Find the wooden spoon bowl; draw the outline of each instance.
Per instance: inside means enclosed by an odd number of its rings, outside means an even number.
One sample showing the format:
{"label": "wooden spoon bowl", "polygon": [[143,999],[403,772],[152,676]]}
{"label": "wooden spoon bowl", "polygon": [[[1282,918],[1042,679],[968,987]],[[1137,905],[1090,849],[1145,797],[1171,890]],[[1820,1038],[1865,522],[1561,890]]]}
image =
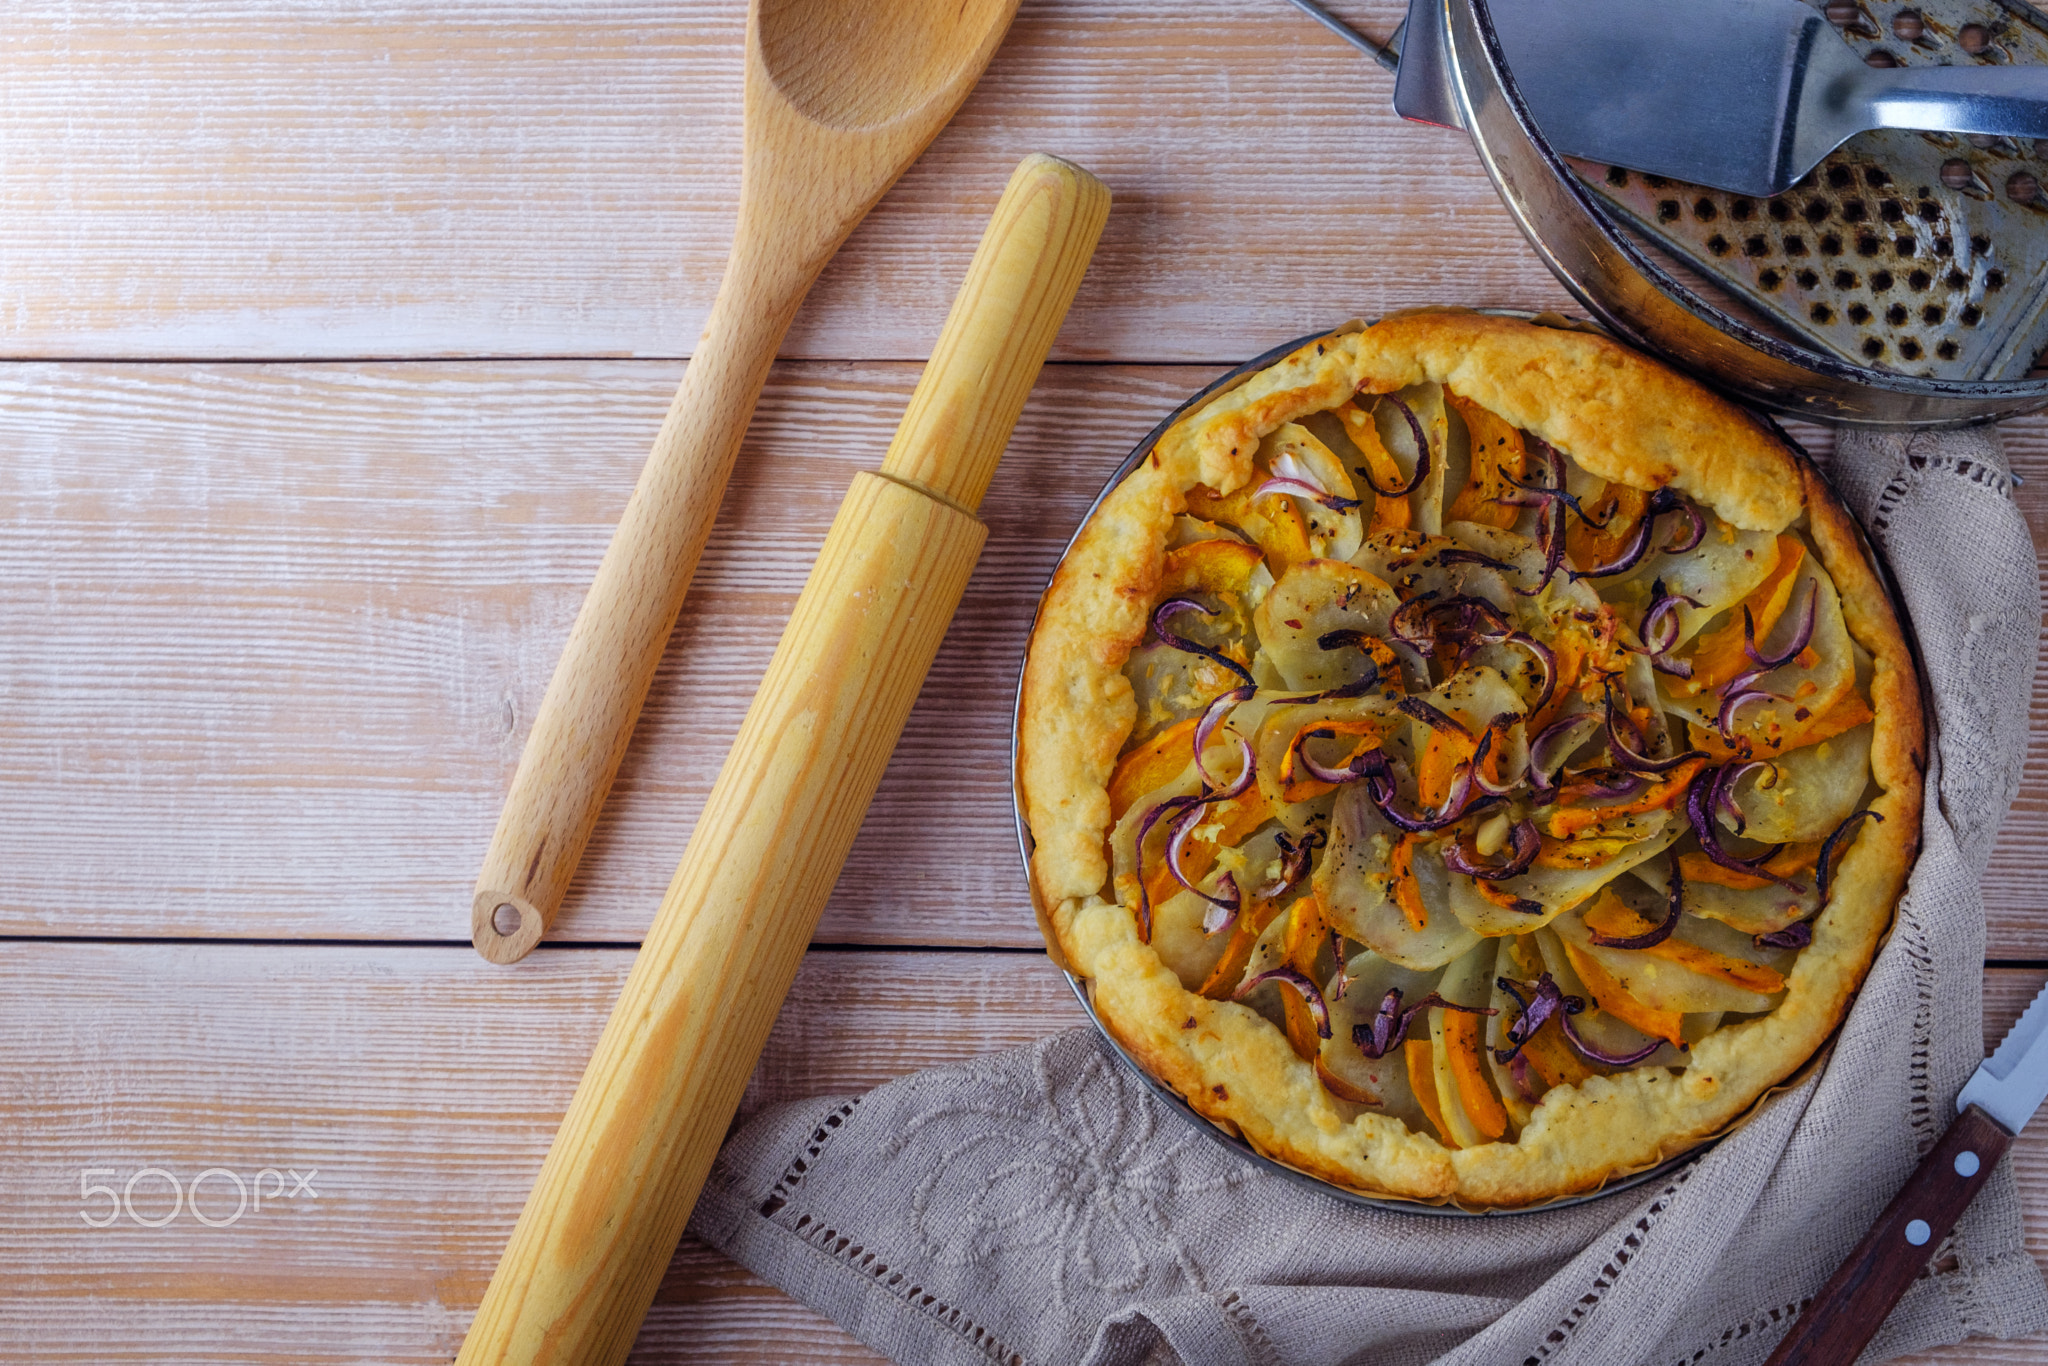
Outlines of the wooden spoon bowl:
{"label": "wooden spoon bowl", "polygon": [[[1016,0],[971,0],[963,6],[948,0],[901,0],[879,5],[870,0],[760,0],[755,7],[762,70],[793,109],[822,126],[846,130],[878,128],[937,102],[946,102],[938,123],[943,124],[980,72],[1014,12]],[[975,35],[994,35],[985,49],[974,42]]]}

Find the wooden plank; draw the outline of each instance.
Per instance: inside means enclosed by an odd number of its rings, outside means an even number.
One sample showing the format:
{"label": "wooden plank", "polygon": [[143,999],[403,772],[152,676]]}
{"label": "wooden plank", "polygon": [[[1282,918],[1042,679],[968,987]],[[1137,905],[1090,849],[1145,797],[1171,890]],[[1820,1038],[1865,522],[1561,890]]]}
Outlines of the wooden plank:
{"label": "wooden plank", "polygon": [[[11,1234],[0,1246],[0,1362],[445,1362],[459,1341],[631,956],[621,949],[544,950],[508,973],[461,948],[49,943],[0,947],[0,1052],[16,1063],[0,1075],[0,1214]],[[1024,1043],[1082,1020],[1061,976],[1036,954],[833,951],[810,955],[763,1059],[744,1108],[810,1095],[852,1093],[909,1070]],[[636,1358],[644,1362],[873,1361],[829,1324],[701,1247],[685,1246],[668,1276]],[[218,1174],[203,1182],[197,1208],[221,1227],[203,1225],[184,1208],[160,1228],[142,1228],[124,1212],[109,1228],[85,1226],[109,1205],[80,1184],[122,1187],[152,1166],[189,1188],[198,1172],[216,1167],[251,1182],[265,1168],[308,1176],[308,1187],[264,1179],[265,1204],[237,1218],[234,1182]],[[2035,1255],[2048,1259],[2048,1135],[2028,1134],[2015,1150]],[[2000,1033],[2045,974],[1999,970],[1989,975],[1987,1032]],[[153,1175],[137,1183],[130,1202],[145,1221],[172,1212],[169,1182]],[[2015,1359],[1953,1352],[1929,1360]]]}
{"label": "wooden plank", "polygon": [[[335,8],[284,0],[145,0],[113,10],[56,0],[11,4],[0,59],[0,202],[0,353],[26,357],[266,358],[451,355],[685,355],[695,342],[722,269],[736,204],[743,0],[466,6],[397,0]],[[908,359],[926,354],[996,195],[1022,153],[1047,149],[1088,165],[1113,186],[1118,206],[1058,354],[1071,358],[1235,360],[1249,336],[1292,335],[1342,318],[1440,300],[1558,308],[1566,297],[1521,239],[1462,134],[1403,123],[1390,110],[1392,76],[1277,0],[1191,0],[1168,13],[1111,0],[1027,0],[1004,47],[954,123],[853,237],[797,321],[787,355]],[[1349,0],[1338,7],[1369,33],[1389,34],[1405,8],[1399,0]]]}
{"label": "wooden plank", "polygon": [[[2029,706],[2028,746],[2023,781],[2013,808],[2004,821],[1982,885],[1989,912],[1989,953],[1992,958],[2048,959],[2048,902],[2044,902],[2041,879],[2042,851],[2048,848],[2048,663],[2038,664]],[[2015,500],[2026,515],[2037,547],[2048,543],[2048,423],[2037,417],[2001,423],[1999,431],[2013,470],[2028,482],[2015,491]],[[2048,572],[2043,572],[2044,599],[2048,599]]]}
{"label": "wooden plank", "polygon": [[[668,396],[661,362],[253,365],[0,365],[0,688],[1,933],[466,940],[470,885],[534,708]],[[819,931],[821,942],[1034,945],[1037,934],[1022,892],[1006,783],[1009,707],[1030,613],[1058,552],[1116,459],[1213,368],[1064,365],[1048,367],[985,505],[990,544]],[[917,372],[910,364],[784,364],[769,386],[690,602],[557,939],[634,942],[651,915],[851,472],[877,464]],[[1988,876],[1994,958],[2048,957],[2048,920],[2033,914],[2033,874],[2048,828],[2048,673],[2042,673],[2024,790]],[[2048,420],[2007,424],[2030,516],[2047,521]]]}
{"label": "wooden plank", "polygon": [[[498,366],[189,367],[28,365],[0,368],[6,458],[0,467],[0,625],[8,705],[0,711],[0,857],[12,866],[0,903],[0,933],[467,939],[470,886],[532,713],[668,395],[659,363],[580,362]],[[1038,389],[983,510],[992,540],[821,930],[823,939],[1034,945],[1006,794],[1008,703],[1036,593],[1105,471],[1179,396],[1214,370],[1058,367]],[[852,471],[878,464],[918,367],[827,365],[779,371],[742,458],[692,598],[557,937],[633,941],[651,914]]]}
{"label": "wooden plank", "polygon": [[[466,949],[17,944],[0,949],[0,1045],[15,1062],[0,1079],[1,1208],[12,1232],[0,1254],[0,1361],[165,1362],[282,1361],[446,1362],[461,1337],[632,956],[623,950],[542,951],[513,971],[491,968]],[[808,959],[743,1107],[805,1095],[855,1092],[914,1068],[1023,1043],[1083,1019],[1060,975],[1038,954],[837,953]],[[80,1210],[99,1215],[105,1197],[81,1200],[81,1181],[124,1188],[136,1172],[154,1166],[189,1186],[200,1171],[216,1167],[252,1183],[263,1169],[309,1174],[310,1191],[281,1199],[266,1178],[267,1204],[217,1228],[179,1212],[162,1228],[143,1228],[123,1213],[110,1228],[85,1227]],[[197,1208],[219,1225],[238,1205],[233,1179],[217,1175],[202,1184]],[[172,1212],[169,1181],[153,1175],[137,1184],[131,1202],[143,1221]],[[731,1334],[749,1333],[763,1296],[738,1294],[724,1323]],[[767,1324],[778,1335],[799,1319],[782,1300]]]}

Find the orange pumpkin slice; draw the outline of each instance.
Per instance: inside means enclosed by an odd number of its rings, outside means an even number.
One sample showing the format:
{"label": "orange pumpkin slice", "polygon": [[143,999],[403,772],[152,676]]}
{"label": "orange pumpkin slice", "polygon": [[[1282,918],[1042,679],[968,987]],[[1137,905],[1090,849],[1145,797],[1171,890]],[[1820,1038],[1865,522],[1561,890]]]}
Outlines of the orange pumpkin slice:
{"label": "orange pumpkin slice", "polygon": [[1694,758],[1677,766],[1664,778],[1652,784],[1635,798],[1611,806],[1559,806],[1545,821],[1545,830],[1553,839],[1571,841],[1583,838],[1599,838],[1598,828],[1616,823],[1625,817],[1673,808],[1683,795],[1686,787],[1706,764],[1705,758]]}
{"label": "orange pumpkin slice", "polygon": [[[1353,444],[1362,453],[1367,465],[1370,485],[1379,488],[1398,488],[1407,482],[1407,477],[1383,444],[1371,413],[1359,408],[1355,402],[1348,401],[1333,411]],[[1375,494],[1375,504],[1368,530],[1405,529],[1413,525],[1413,511],[1408,498],[1389,498]]]}
{"label": "orange pumpkin slice", "polygon": [[1432,1044],[1428,1038],[1411,1038],[1404,1042],[1403,1049],[1413,1093],[1424,1115],[1436,1130],[1441,1142],[1448,1147],[1455,1148],[1459,1145],[1450,1133],[1441,1110],[1434,1080],[1435,1072]]}
{"label": "orange pumpkin slice", "polygon": [[1693,672],[1691,678],[1668,680],[1674,696],[1689,696],[1720,691],[1727,683],[1754,666],[1747,653],[1744,626],[1744,609],[1750,613],[1756,641],[1763,642],[1789,605],[1806,555],[1804,544],[1795,536],[1781,534],[1776,541],[1776,563],[1755,590],[1730,610],[1728,619],[1719,629],[1698,639],[1690,656]]}
{"label": "orange pumpkin slice", "polygon": [[1505,420],[1454,393],[1446,392],[1447,401],[1463,420],[1469,436],[1470,470],[1465,487],[1456,495],[1445,515],[1445,521],[1461,520],[1511,530],[1521,509],[1502,500],[1518,496],[1512,482],[1525,476],[1527,453],[1522,433]]}
{"label": "orange pumpkin slice", "polygon": [[[1714,863],[1705,853],[1680,854],[1678,861],[1682,880],[1687,883],[1705,883],[1742,891],[1757,891],[1776,885],[1771,877],[1752,875]],[[1789,846],[1762,865],[1765,871],[1778,877],[1795,878],[1814,870],[1821,844],[1813,843]]]}
{"label": "orange pumpkin slice", "polygon": [[1178,778],[1192,760],[1192,736],[1200,718],[1191,717],[1172,725],[1128,752],[1119,759],[1108,787],[1113,822],[1121,820],[1132,804],[1145,794],[1158,790]]}
{"label": "orange pumpkin slice", "polygon": [[1195,542],[1169,550],[1164,557],[1159,595],[1161,599],[1191,592],[1198,592],[1221,596],[1240,596],[1247,590],[1252,573],[1263,560],[1259,548],[1234,539],[1210,539]]}
{"label": "orange pumpkin slice", "polygon": [[1283,909],[1278,903],[1249,899],[1231,931],[1231,937],[1221,957],[1199,989],[1199,994],[1210,999],[1223,1000],[1230,997],[1242,980],[1257,942]]}
{"label": "orange pumpkin slice", "polygon": [[1655,1010],[1628,993],[1594,956],[1569,941],[1564,941],[1564,948],[1569,961],[1600,1008],[1645,1034],[1664,1039],[1676,1045],[1683,1045],[1682,1012]]}
{"label": "orange pumpkin slice", "polygon": [[1254,498],[1254,491],[1270,477],[1268,470],[1255,467],[1251,480],[1229,495],[1220,495],[1200,484],[1187,491],[1185,507],[1190,514],[1205,520],[1230,524],[1250,536],[1277,578],[1290,567],[1313,557],[1307,526],[1295,502],[1288,498]]}
{"label": "orange pumpkin slice", "polygon": [[1339,767],[1350,763],[1366,750],[1379,748],[1379,722],[1367,719],[1333,719],[1305,723],[1289,743],[1279,767],[1280,798],[1283,802],[1296,803],[1310,800],[1335,790],[1337,785],[1315,777],[1300,761],[1300,748],[1310,739],[1332,739],[1349,736],[1362,739],[1343,758],[1324,766]]}
{"label": "orange pumpkin slice", "polygon": [[[1665,960],[1697,974],[1768,996],[1784,989],[1784,976],[1776,970],[1673,937],[1638,952]],[[1586,926],[1607,939],[1639,936],[1652,930],[1655,926],[1609,891],[1605,892],[1584,915]]]}
{"label": "orange pumpkin slice", "polygon": [[1624,484],[1609,482],[1600,492],[1581,502],[1587,518],[1603,525],[1595,526],[1577,517],[1569,518],[1566,542],[1568,554],[1575,565],[1585,569],[1615,562],[1621,555],[1647,506],[1647,493]]}
{"label": "orange pumpkin slice", "polygon": [[1507,1115],[1487,1079],[1479,1050],[1484,1046],[1481,1034],[1481,1016],[1455,1011],[1446,1011],[1444,1022],[1444,1033],[1449,1063],[1455,1083],[1457,1099],[1474,1128],[1489,1141],[1498,1139],[1506,1133]]}

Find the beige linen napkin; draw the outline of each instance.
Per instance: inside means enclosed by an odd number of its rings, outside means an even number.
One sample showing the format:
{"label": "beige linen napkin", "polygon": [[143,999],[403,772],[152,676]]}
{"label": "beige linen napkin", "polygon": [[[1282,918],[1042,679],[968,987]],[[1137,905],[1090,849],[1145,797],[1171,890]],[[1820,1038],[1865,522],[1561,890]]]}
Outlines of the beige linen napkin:
{"label": "beige linen napkin", "polygon": [[[758,1115],[728,1142],[690,1224],[695,1233],[901,1363],[1113,1364],[1182,1361],[1199,1366],[1481,1363],[1752,1363],[1761,1361],[1950,1119],[1956,1091],[1979,1059],[1984,918],[1977,881],[2019,778],[2041,613],[2033,549],[1993,433],[1843,434],[1832,475],[1894,572],[1933,697],[1936,734],[1921,855],[1895,924],[1823,1071],[1767,1103],[1753,1121],[1676,1174],[1586,1205],[1526,1215],[1460,1219],[1357,1208],[1249,1165],[1154,1099],[1090,1033],[1074,1029],[1030,1048],[900,1079],[865,1095],[790,1104]],[[1864,1359],[1872,1362],[1977,1334],[2010,1337],[2048,1332],[2048,1288],[2024,1248],[2019,1206],[2008,1160],[1883,1328]]]}

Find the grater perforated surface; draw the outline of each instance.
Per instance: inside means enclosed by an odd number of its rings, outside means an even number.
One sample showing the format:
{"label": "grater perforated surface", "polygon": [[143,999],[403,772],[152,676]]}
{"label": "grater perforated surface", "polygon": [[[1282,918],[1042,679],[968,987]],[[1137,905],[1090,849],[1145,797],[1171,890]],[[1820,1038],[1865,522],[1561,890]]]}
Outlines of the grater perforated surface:
{"label": "grater perforated surface", "polygon": [[[1620,216],[1798,338],[1854,364],[1902,374],[1961,380],[2017,379],[2027,374],[2048,342],[2048,147],[2048,138],[2026,146],[2010,140],[1885,129],[1853,137],[1787,193],[1761,200],[1583,161],[1569,163]],[[1812,0],[1871,65],[2048,64],[2048,18],[2016,0],[1925,0],[1913,4],[1868,0]]]}

